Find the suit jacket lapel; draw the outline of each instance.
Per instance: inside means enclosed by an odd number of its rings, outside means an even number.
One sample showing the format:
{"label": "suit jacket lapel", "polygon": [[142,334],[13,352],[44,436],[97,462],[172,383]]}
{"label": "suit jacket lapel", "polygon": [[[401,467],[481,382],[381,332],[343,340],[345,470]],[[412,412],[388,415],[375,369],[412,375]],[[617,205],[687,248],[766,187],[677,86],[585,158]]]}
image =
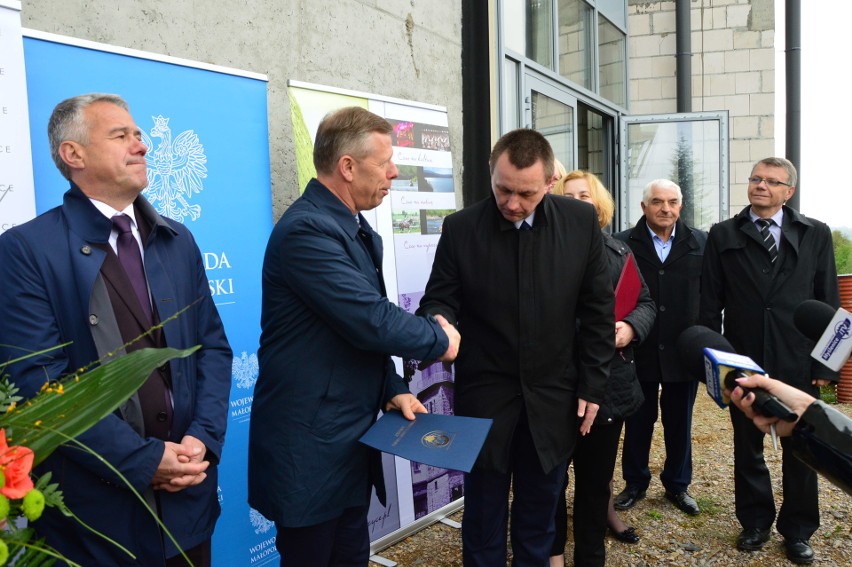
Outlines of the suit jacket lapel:
{"label": "suit jacket lapel", "polygon": [[368,254],[370,268],[369,272],[374,274],[381,294],[386,297],[387,295],[382,271],[383,253],[381,238],[372,228],[363,216],[359,213],[359,221],[360,227],[357,239],[361,241]]}
{"label": "suit jacket lapel", "polygon": [[745,221],[740,225],[740,230],[753,240],[764,250],[764,245],[763,238],[754,222],[752,221],[750,216],[746,212]]}
{"label": "suit jacket lapel", "polygon": [[[799,253],[800,238],[800,234],[797,226],[794,224],[790,214],[785,214],[782,223],[782,231],[783,239],[792,249],[797,257]],[[785,244],[782,241],[782,246]]]}
{"label": "suit jacket lapel", "polygon": [[[633,249],[634,255],[647,261],[651,262],[655,265],[660,266],[663,264],[660,260],[653,243],[646,223],[644,217],[637,224],[632,231],[630,236],[631,244],[631,248]],[[632,244],[639,242],[639,246],[634,248]]]}
{"label": "suit jacket lapel", "polygon": [[[763,239],[757,227],[749,215],[748,207],[739,214],[743,217],[739,225],[739,229],[747,239],[754,241],[753,246],[745,242],[744,253],[755,265],[769,264],[769,256],[764,246]],[[780,267],[783,263],[786,255],[781,254],[773,266],[768,285],[760,269],[748,270],[739,277],[749,277],[760,294],[764,299],[770,297],[778,287],[782,279],[775,276],[781,273]]]}
{"label": "suit jacket lapel", "polygon": [[105,251],[106,255],[101,271],[107,286],[111,287],[124,304],[128,312],[131,313],[142,331],[148,330],[150,324],[136,296],[132,286],[116,254],[108,244],[92,243],[92,245]]}
{"label": "suit jacket lapel", "polygon": [[669,253],[664,264],[673,262],[694,250],[698,246],[693,237],[691,231],[687,228],[685,224],[678,220],[676,224],[674,240],[672,244],[672,248]]}

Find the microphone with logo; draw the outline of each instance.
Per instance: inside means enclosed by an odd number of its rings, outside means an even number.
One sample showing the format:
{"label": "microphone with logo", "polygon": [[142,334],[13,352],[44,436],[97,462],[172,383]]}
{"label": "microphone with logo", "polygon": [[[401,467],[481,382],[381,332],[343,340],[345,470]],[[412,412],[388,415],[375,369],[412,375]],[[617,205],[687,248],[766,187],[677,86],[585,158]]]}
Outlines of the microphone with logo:
{"label": "microphone with logo", "polygon": [[839,371],[849,359],[852,352],[852,314],[842,308],[836,310],[826,303],[811,299],[805,301],[798,305],[794,312],[794,324],[801,333],[817,343],[810,356],[835,372]]}
{"label": "microphone with logo", "polygon": [[[685,371],[691,376],[698,376],[706,384],[707,392],[722,409],[730,405],[730,398],[724,394],[724,389],[731,390],[739,386],[735,379],[758,373],[763,374],[764,370],[748,357],[736,354],[731,344],[720,334],[704,326],[697,325],[688,328],[682,332],[677,341],[677,347],[681,363]],[[785,421],[794,422],[799,418],[793,411],[777,398],[759,387],[753,389],[742,387],[746,395],[750,392],[755,394],[754,410],[765,416],[773,416]]]}

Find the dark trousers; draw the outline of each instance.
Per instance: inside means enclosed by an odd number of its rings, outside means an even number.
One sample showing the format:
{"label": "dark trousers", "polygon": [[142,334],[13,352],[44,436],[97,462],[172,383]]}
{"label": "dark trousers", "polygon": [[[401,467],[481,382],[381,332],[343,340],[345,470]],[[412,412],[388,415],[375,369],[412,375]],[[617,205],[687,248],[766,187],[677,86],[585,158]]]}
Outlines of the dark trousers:
{"label": "dark trousers", "polygon": [[[734,434],[735,478],[735,506],[737,518],[743,528],[753,528],[770,529],[775,518],[776,510],[770,476],[763,455],[765,435],[732,404],[730,410]],[[788,438],[782,438],[782,478],[783,500],[777,519],[777,531],[786,538],[809,539],[819,526],[818,482],[816,473],[787,450]]]}
{"label": "dark trousers", "polygon": [[[692,413],[698,387],[698,381],[687,382],[662,382],[662,390],[659,396],[659,405],[664,433],[664,440],[666,453],[665,464],[660,476],[662,483],[666,490],[675,493],[686,491],[692,479],[692,454],[691,447]],[[658,418],[657,403],[660,383],[640,381],[645,400],[636,413],[626,420],[625,435],[622,457],[622,470],[627,486],[645,490],[649,486],[651,475],[648,465],[654,426]]]}
{"label": "dark trousers", "polygon": [[517,425],[512,443],[510,471],[506,473],[475,470],[465,476],[464,491],[465,502],[462,525],[463,563],[465,567],[492,567],[506,564],[507,521],[509,514],[508,497],[511,484],[513,495],[511,514],[511,536],[513,555],[512,565],[516,567],[547,567],[554,534],[554,516],[558,494],[563,484],[567,462],[561,463],[549,473],[543,471],[530,434],[528,424],[524,415]]}
{"label": "dark trousers", "polygon": [[[595,566],[600,567],[606,563],[605,540],[607,526],[607,516],[610,493],[610,483],[613,477],[619,442],[623,421],[619,420],[612,423],[602,425],[595,423],[588,435],[579,438],[572,459],[575,478],[573,513],[574,557],[575,567]],[[558,555],[564,553],[567,537],[567,512],[566,491],[568,487],[568,477],[566,476],[563,490],[557,503],[554,544],[550,555]]]}
{"label": "dark trousers", "polygon": [[304,527],[290,528],[281,526],[276,523],[277,532],[276,547],[281,557],[280,567],[303,567],[308,565],[316,567],[366,567],[368,563],[370,546],[366,507],[347,508],[341,516],[320,524]]}

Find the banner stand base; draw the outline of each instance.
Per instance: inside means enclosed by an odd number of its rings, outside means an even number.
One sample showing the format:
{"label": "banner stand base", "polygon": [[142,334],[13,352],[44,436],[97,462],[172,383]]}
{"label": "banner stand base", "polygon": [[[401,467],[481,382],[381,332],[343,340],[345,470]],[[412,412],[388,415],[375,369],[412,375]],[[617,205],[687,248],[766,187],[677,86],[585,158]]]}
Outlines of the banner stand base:
{"label": "banner stand base", "polygon": [[394,561],[390,560],[378,555],[374,555],[369,558],[371,562],[375,563],[384,567],[396,567],[398,564]]}

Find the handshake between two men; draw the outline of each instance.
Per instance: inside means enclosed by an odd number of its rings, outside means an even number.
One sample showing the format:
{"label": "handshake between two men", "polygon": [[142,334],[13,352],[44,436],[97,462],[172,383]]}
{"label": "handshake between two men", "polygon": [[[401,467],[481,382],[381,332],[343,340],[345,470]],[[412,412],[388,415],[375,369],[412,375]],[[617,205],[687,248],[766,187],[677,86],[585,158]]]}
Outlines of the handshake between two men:
{"label": "handshake between two men", "polygon": [[[413,395],[409,393],[394,396],[385,406],[384,411],[400,410],[406,419],[413,420],[415,413],[428,413],[428,411],[418,399]],[[453,362],[458,354],[460,342],[460,335],[457,329],[443,316],[440,314],[433,316],[447,336],[449,343],[448,347],[444,353],[438,357],[437,361],[449,363]]]}

